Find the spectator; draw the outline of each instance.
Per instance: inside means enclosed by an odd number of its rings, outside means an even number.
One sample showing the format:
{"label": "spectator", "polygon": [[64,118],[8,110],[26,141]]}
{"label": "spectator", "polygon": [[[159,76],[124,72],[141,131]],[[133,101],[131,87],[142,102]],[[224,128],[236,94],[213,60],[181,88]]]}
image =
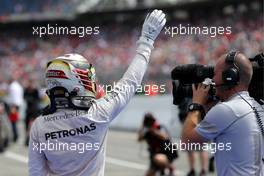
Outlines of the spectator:
{"label": "spectator", "polygon": [[23,88],[20,84],[16,79],[12,79],[8,89],[8,105],[9,119],[11,123],[12,127],[13,135],[13,142],[16,142],[18,138],[17,123],[17,122],[19,119],[19,110],[23,103]]}
{"label": "spectator", "polygon": [[39,115],[40,107],[39,109],[40,103],[40,99],[39,92],[34,83],[32,79],[30,79],[26,88],[25,89],[24,93],[24,97],[26,104],[26,108],[25,125],[25,130],[26,134],[25,139],[25,145],[28,146],[29,138],[29,125],[31,121]]}

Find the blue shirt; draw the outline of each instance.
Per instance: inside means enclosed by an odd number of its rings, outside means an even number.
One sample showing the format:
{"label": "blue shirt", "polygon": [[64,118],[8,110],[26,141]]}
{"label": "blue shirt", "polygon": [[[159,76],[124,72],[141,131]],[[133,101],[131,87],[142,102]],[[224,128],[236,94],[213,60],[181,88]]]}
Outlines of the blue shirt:
{"label": "blue shirt", "polygon": [[[215,155],[217,172],[218,176],[255,176],[264,176],[264,169],[262,159],[264,148],[263,142],[264,140],[257,122],[257,120],[254,112],[250,105],[256,107],[260,115],[263,122],[264,122],[264,109],[254,99],[249,96],[248,92],[244,91],[234,95],[226,101],[219,103],[210,110],[206,115],[203,121],[200,122],[196,128],[196,130],[200,135],[209,140],[213,140],[217,144],[218,148]],[[229,147],[226,147],[228,143]],[[220,143],[222,147],[220,148]]]}

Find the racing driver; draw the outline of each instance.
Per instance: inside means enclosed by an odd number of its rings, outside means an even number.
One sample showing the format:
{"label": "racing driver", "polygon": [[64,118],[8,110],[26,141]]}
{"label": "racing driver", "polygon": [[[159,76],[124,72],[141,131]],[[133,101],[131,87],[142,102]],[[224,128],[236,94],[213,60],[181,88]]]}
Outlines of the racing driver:
{"label": "racing driver", "polygon": [[[129,67],[123,76],[110,93],[101,98],[96,99],[96,90],[95,69],[85,58],[77,54],[68,54],[56,58],[47,63],[46,74],[47,94],[50,99],[50,103],[41,116],[34,121],[31,127],[29,149],[29,176],[53,175],[74,176],[103,176],[104,174],[106,145],[105,140],[110,123],[126,105],[135,93],[137,86],[140,85],[148,64],[155,39],[156,39],[166,22],[165,14],[160,10],[155,10],[147,16],[143,24],[141,35],[137,43],[137,47],[135,56]],[[79,150],[82,145],[84,150]]]}

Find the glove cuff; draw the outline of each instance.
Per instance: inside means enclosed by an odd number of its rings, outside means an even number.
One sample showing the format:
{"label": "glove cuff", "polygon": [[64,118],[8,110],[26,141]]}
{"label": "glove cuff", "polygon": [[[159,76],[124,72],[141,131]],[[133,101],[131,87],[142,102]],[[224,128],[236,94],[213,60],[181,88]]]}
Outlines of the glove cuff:
{"label": "glove cuff", "polygon": [[151,54],[151,50],[154,48],[152,44],[152,47],[149,43],[141,42],[143,41],[139,39],[137,42],[137,48],[136,52],[141,55],[143,56],[147,63],[149,62],[150,54]]}
{"label": "glove cuff", "polygon": [[141,36],[137,42],[138,47],[140,44],[143,44],[150,48],[152,50],[154,48],[153,43],[154,45],[154,41],[151,39]]}

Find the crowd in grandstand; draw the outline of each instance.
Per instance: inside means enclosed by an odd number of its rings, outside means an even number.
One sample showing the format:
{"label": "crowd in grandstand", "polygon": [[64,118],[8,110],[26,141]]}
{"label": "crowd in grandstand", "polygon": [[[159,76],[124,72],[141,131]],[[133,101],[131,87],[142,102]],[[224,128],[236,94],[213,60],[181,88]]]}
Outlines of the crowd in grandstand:
{"label": "crowd in grandstand", "polygon": [[37,14],[45,12],[45,13],[49,12],[58,13],[66,13],[73,12],[71,11],[75,8],[72,8],[79,4],[81,0],[63,0],[63,2],[60,0],[47,0],[43,1],[27,0],[3,0],[1,1],[0,12],[0,16],[16,15],[28,13],[31,14]]}
{"label": "crowd in grandstand", "polygon": [[[42,38],[35,36],[22,36],[19,33],[11,34],[0,33],[0,80],[4,80],[14,75],[25,80],[32,78],[37,80],[42,87],[43,84],[43,75],[46,61],[62,54],[76,52],[84,55],[94,64],[98,75],[99,81],[104,84],[119,79],[135,54],[136,42],[139,35],[139,28],[128,26],[123,27],[114,25],[110,26],[101,25],[100,28],[100,34],[80,38],[76,36],[49,36]],[[232,33],[228,35],[219,35],[215,37],[211,37],[207,35],[178,35],[173,37],[163,34],[156,43],[156,48],[153,53],[149,68],[145,77],[145,80],[169,84],[171,70],[177,64],[197,63],[202,64],[214,64],[216,59],[223,53],[231,48],[241,51],[247,55],[252,56],[264,49],[264,36],[261,25],[261,16],[254,19],[242,18],[238,21],[232,18],[215,18],[210,21],[206,20],[207,24],[201,21],[189,25],[198,26],[204,25],[211,26],[231,26]],[[178,25],[172,21],[168,26]]]}

